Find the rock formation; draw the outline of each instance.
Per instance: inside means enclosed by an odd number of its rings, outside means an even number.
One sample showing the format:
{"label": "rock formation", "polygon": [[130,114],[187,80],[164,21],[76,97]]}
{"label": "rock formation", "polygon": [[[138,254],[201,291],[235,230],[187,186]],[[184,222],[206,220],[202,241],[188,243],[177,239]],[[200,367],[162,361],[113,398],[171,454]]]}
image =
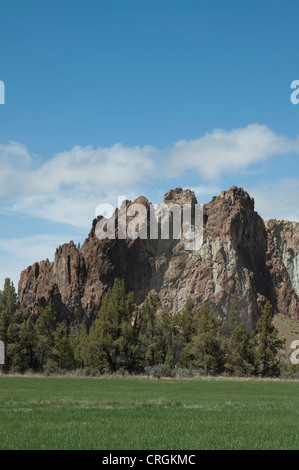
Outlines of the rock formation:
{"label": "rock formation", "polygon": [[[84,315],[92,322],[100,306],[102,296],[116,277],[124,278],[128,290],[133,290],[137,304],[141,304],[149,290],[155,290],[163,305],[175,313],[181,309],[189,296],[193,297],[197,305],[207,302],[223,317],[227,317],[233,298],[238,300],[241,317],[249,331],[253,328],[267,299],[271,301],[276,312],[295,318],[299,318],[299,272],[298,268],[299,254],[299,225],[291,222],[264,221],[254,210],[254,200],[242,189],[234,186],[204,206],[203,242],[198,251],[185,250],[183,240],[161,240],[120,238],[99,240],[94,230],[99,219],[94,219],[90,233],[80,250],[72,242],[59,247],[56,251],[53,263],[46,260],[29,267],[21,273],[18,289],[19,300],[23,308],[29,308],[36,312],[51,298],[61,318],[70,322],[81,321]],[[197,204],[193,191],[176,188],[165,195],[164,204]],[[149,201],[142,197],[133,202],[143,204],[149,213]],[[116,222],[119,215],[116,209]]]}

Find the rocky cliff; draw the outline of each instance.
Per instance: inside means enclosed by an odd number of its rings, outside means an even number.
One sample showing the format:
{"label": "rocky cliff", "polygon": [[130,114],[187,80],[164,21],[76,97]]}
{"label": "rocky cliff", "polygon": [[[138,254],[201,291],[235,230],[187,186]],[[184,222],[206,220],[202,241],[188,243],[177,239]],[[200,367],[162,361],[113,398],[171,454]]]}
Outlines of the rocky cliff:
{"label": "rocky cliff", "polygon": [[[193,297],[197,305],[207,302],[224,318],[227,314],[233,299],[238,299],[241,317],[249,331],[255,324],[267,298],[271,301],[276,311],[294,318],[299,318],[299,272],[298,268],[299,254],[299,224],[273,221],[264,222],[254,209],[254,201],[242,188],[232,187],[204,206],[203,242],[198,250],[190,251],[185,249],[183,240],[118,239],[98,239],[94,230],[99,219],[94,220],[88,237],[79,251],[72,241],[58,248],[53,262],[46,260],[29,267],[21,273],[18,289],[19,300],[23,308],[30,308],[36,312],[52,298],[60,317],[70,322],[81,321],[85,314],[91,321],[98,311],[103,293],[110,287],[116,277],[125,279],[127,289],[134,291],[136,302],[141,304],[149,290],[155,290],[164,305],[174,313],[180,310],[189,296]],[[193,191],[177,188],[165,194],[164,203],[168,205],[189,203],[193,205],[197,202]],[[149,214],[149,201],[142,197],[133,202],[144,204]],[[116,209],[116,221],[119,214]]]}
{"label": "rocky cliff", "polygon": [[276,245],[279,251],[288,274],[289,279],[297,295],[299,295],[299,223],[287,221],[279,221],[272,219],[265,222],[265,225]]}

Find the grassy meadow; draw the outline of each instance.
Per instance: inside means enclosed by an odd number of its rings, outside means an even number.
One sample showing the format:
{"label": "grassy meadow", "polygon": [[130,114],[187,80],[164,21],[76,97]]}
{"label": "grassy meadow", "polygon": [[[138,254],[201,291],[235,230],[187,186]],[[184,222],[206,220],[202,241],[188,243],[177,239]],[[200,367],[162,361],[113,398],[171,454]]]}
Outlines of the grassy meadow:
{"label": "grassy meadow", "polygon": [[145,450],[246,449],[299,449],[299,382],[267,380],[192,379],[188,380],[133,378],[84,378],[22,377],[0,376],[0,449],[101,449],[110,450],[141,449]]}

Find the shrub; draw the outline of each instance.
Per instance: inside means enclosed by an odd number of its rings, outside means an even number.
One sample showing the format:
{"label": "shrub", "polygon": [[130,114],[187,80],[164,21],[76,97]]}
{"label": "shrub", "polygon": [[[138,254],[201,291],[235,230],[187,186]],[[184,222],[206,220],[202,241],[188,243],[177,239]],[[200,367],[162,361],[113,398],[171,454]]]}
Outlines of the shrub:
{"label": "shrub", "polygon": [[190,373],[189,369],[183,368],[176,368],[175,371],[175,376],[178,378],[187,378],[191,375],[188,374]]}
{"label": "shrub", "polygon": [[122,368],[117,369],[115,373],[113,374],[116,376],[128,376],[129,374],[129,372],[125,369],[121,367]]}
{"label": "shrub", "polygon": [[147,367],[145,368],[145,372],[150,376],[157,378],[166,377],[174,377],[175,375],[175,370],[171,369],[171,367],[165,364],[159,364],[152,367]]}

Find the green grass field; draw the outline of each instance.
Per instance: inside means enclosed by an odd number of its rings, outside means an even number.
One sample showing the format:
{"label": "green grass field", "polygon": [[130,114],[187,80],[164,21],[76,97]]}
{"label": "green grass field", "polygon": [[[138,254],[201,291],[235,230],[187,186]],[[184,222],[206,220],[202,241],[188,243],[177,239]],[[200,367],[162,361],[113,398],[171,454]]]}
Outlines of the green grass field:
{"label": "green grass field", "polygon": [[126,449],[162,450],[229,449],[299,449],[299,382],[212,379],[208,380],[155,380],[139,378],[53,378],[0,376],[0,449],[103,449],[107,450]]}

